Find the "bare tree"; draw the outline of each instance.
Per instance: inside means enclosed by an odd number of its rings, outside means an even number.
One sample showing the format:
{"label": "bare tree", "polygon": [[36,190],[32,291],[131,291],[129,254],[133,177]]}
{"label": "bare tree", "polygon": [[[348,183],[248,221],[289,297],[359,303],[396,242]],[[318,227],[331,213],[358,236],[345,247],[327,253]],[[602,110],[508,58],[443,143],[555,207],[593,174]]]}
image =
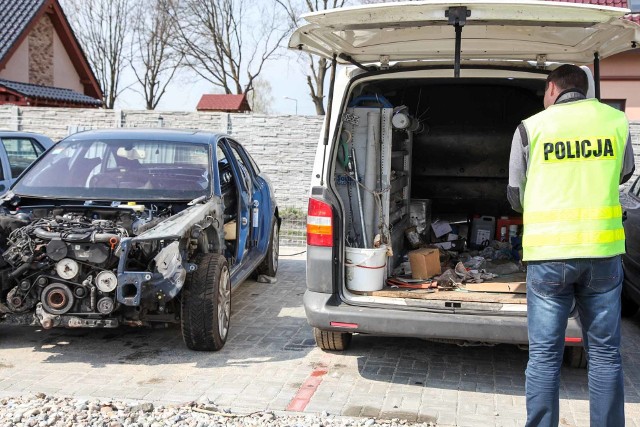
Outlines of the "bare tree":
{"label": "bare tree", "polygon": [[131,48],[131,67],[145,99],[146,109],[154,110],[165,93],[167,86],[172,80],[179,67],[183,56],[174,47],[174,31],[170,12],[178,0],[146,0],[138,2],[135,22],[133,28],[134,33]]}
{"label": "bare tree", "polygon": [[121,87],[121,77],[123,69],[127,66],[129,53],[128,46],[131,34],[130,20],[132,0],[65,0],[64,5],[76,35],[79,39],[89,62],[103,90],[103,100],[105,108],[113,108],[116,100],[124,88]]}
{"label": "bare tree", "polygon": [[[311,55],[307,55],[304,60],[307,71],[307,84],[309,88],[311,98],[315,106],[317,115],[325,115],[324,98],[324,84],[329,65],[327,59],[323,58],[315,58]],[[274,0],[279,6],[285,10],[287,14],[292,27],[298,26],[301,20],[300,18],[303,13],[312,12],[334,8],[342,7],[351,2],[348,0],[303,0]]]}
{"label": "bare tree", "polygon": [[273,112],[272,106],[274,101],[274,98],[272,94],[272,87],[269,81],[262,78],[256,78],[253,83],[253,90],[247,95],[249,104],[253,113],[266,114],[272,114]]}
{"label": "bare tree", "polygon": [[251,92],[256,78],[260,75],[267,60],[274,57],[289,29],[283,25],[283,21],[274,8],[258,0],[184,0],[172,9],[178,37],[176,45],[184,56],[186,65],[204,79],[221,88],[228,94],[239,94]]}

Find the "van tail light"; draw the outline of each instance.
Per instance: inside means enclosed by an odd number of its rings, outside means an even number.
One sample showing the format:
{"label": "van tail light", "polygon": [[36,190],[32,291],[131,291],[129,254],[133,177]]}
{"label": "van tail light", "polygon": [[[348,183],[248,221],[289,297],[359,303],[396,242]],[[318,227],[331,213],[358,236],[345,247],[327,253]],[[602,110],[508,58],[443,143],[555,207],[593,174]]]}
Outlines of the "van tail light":
{"label": "van tail light", "polygon": [[314,246],[333,246],[333,219],[332,208],[329,204],[310,197],[308,206],[307,225],[307,244]]}
{"label": "van tail light", "polygon": [[582,343],[582,338],[576,337],[565,337],[565,342],[568,343]]}

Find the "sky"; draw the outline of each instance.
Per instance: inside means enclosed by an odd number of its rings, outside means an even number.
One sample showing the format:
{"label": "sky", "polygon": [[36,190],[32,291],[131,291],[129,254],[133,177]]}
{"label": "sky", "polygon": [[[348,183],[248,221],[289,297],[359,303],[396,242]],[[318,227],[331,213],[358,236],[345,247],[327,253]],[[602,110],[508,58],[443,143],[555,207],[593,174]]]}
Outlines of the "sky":
{"label": "sky", "polygon": [[[269,81],[272,87],[273,105],[272,109],[275,114],[295,114],[296,108],[296,102],[285,98],[286,97],[297,99],[297,110],[299,115],[316,115],[315,108],[310,96],[306,80],[306,69],[298,60],[298,55],[294,52],[283,51],[279,58],[269,61],[260,75],[264,79]],[[194,111],[199,100],[204,93],[219,93],[211,83],[190,73],[184,72],[173,80],[169,85],[156,111]],[[128,88],[119,96],[116,102],[116,108],[123,109],[144,109],[145,105],[143,96]],[[135,81],[135,77],[129,69],[122,77],[125,86]],[[330,80],[327,75],[326,81]]]}

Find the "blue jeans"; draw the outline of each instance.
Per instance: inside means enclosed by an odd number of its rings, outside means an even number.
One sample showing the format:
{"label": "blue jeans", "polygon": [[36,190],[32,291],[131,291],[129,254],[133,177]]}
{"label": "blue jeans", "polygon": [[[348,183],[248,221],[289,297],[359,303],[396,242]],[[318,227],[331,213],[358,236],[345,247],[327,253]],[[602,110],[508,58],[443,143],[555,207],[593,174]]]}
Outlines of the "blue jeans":
{"label": "blue jeans", "polygon": [[621,308],[620,303],[623,275],[620,255],[610,258],[576,259],[549,261],[529,262],[527,269],[527,296],[529,347],[529,359],[526,371],[526,388],[527,426],[559,426],[559,395],[560,373],[563,356],[565,333],[568,319],[574,300],[578,309],[585,348],[587,352],[591,426],[606,427],[624,427],[624,406],[623,375],[619,350],[621,337]]}

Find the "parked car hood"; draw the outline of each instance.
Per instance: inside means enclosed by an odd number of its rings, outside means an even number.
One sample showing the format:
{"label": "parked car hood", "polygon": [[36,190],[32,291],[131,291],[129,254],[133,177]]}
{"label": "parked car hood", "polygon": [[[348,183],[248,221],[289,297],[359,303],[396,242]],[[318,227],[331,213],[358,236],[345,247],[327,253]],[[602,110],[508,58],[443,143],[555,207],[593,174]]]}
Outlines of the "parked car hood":
{"label": "parked car hood", "polygon": [[444,2],[422,1],[380,4],[336,9],[303,15],[308,24],[296,29],[289,41],[289,47],[328,58],[335,54],[344,56],[338,60],[347,63],[347,56],[360,63],[433,59],[453,60],[455,49],[455,31],[445,15],[451,6],[466,6],[470,12],[462,31],[461,59],[488,59],[587,64],[593,62],[595,51],[603,58],[633,48],[640,40],[640,25],[621,19],[628,9],[581,4],[540,1],[460,1]]}

